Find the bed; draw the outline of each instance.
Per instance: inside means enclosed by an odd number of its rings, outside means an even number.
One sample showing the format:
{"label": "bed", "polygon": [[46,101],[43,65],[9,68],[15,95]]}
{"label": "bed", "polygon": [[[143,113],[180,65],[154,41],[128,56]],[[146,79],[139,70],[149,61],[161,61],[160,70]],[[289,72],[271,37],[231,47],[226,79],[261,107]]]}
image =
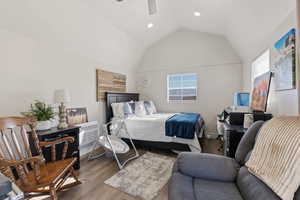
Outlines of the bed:
{"label": "bed", "polygon": [[[199,138],[203,137],[204,127],[204,122],[202,118],[199,118],[195,131],[195,135],[193,138],[189,139],[178,137],[174,137],[166,136],[166,121],[174,116],[179,113],[156,113],[151,115],[139,116],[131,116],[123,119],[126,125],[128,131],[135,143],[135,144],[150,147],[168,149],[183,151],[188,151],[188,150],[197,152],[201,151],[201,147],[199,143]],[[139,94],[135,93],[116,93],[108,92],[105,94],[106,102],[106,122],[112,121],[112,127],[114,127],[114,121],[116,121],[115,125],[117,125],[117,120],[114,118],[111,104],[116,103],[126,102],[135,101],[133,102],[139,101]],[[124,130],[121,130],[120,136],[121,134],[122,139],[127,140],[126,134],[123,134]]]}

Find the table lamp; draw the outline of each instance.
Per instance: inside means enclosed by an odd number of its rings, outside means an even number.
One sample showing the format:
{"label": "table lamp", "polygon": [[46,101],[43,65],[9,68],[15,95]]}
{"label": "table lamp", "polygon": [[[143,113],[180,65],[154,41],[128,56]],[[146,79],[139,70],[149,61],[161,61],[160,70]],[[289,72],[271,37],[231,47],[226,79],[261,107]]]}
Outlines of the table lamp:
{"label": "table lamp", "polygon": [[59,104],[59,123],[58,127],[59,129],[63,129],[68,127],[68,125],[66,121],[66,109],[65,104],[70,102],[70,95],[68,91],[64,89],[58,89],[60,90],[56,90],[54,94],[54,99],[55,103]]}

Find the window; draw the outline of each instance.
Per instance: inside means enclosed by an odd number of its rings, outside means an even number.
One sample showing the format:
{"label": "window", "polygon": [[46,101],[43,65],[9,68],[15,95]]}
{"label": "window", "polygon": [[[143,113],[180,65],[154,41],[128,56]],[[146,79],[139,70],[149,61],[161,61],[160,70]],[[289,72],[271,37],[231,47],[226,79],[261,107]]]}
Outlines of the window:
{"label": "window", "polygon": [[183,101],[196,100],[197,94],[197,74],[193,73],[191,74],[180,74],[168,75],[167,82],[168,80],[168,101]]}
{"label": "window", "polygon": [[268,50],[265,52],[255,60],[252,64],[252,83],[254,82],[255,78],[265,73],[270,71],[270,50]]}

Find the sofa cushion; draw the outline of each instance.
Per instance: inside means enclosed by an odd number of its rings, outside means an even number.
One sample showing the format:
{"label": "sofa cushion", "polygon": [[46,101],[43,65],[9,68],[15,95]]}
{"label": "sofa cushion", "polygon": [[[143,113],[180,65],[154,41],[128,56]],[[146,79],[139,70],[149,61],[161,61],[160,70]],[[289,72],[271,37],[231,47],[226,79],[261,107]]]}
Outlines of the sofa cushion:
{"label": "sofa cushion", "polygon": [[249,151],[244,160],[245,163],[249,160],[253,150]]}
{"label": "sofa cushion", "polygon": [[194,195],[193,186],[193,178],[182,174],[177,172],[173,172],[172,176],[169,183],[168,196],[169,200],[196,200]]}
{"label": "sofa cushion", "polygon": [[239,166],[234,159],[222,156],[210,154],[200,153],[187,152],[181,153],[178,157],[177,162],[177,166],[179,171],[184,174],[195,178],[199,178],[217,181],[225,181],[231,182],[235,181],[238,172]]}
{"label": "sofa cushion", "polygon": [[297,200],[300,200],[300,188],[298,188],[297,193],[296,191],[295,198],[293,199]]}
{"label": "sofa cushion", "polygon": [[0,199],[2,199],[3,198],[4,200],[4,196],[12,190],[12,184],[11,182],[7,177],[0,173]]}
{"label": "sofa cushion", "polygon": [[201,179],[194,179],[194,192],[197,200],[242,200],[241,194],[235,184],[236,183],[230,182],[225,182],[213,181]]}
{"label": "sofa cushion", "polygon": [[179,172],[178,163],[178,159],[177,159],[174,164],[172,170],[173,173],[178,172]]}
{"label": "sofa cushion", "polygon": [[[248,130],[242,138],[238,146],[235,156],[235,158],[238,163],[243,166],[246,162],[246,158],[249,158],[248,152],[249,153],[253,148],[255,143],[256,137],[259,132],[260,128],[263,126],[264,122],[262,121],[257,121],[259,122],[255,122]],[[248,157],[247,156],[248,154]]]}
{"label": "sofa cushion", "polygon": [[280,199],[270,188],[257,178],[249,172],[247,168],[246,167],[242,167],[239,172],[237,179],[237,184],[240,191],[242,195],[245,200],[280,200]]}

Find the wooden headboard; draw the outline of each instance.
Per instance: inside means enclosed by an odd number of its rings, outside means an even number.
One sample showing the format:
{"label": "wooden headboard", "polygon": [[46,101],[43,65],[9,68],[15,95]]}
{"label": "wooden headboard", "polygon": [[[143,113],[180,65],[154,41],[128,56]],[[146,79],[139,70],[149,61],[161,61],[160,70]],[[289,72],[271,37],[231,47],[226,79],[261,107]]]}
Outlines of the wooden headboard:
{"label": "wooden headboard", "polygon": [[107,92],[105,93],[106,107],[106,122],[109,122],[113,116],[113,113],[111,105],[113,103],[118,103],[134,101],[139,101],[139,94],[137,93],[121,93],[111,92]]}

